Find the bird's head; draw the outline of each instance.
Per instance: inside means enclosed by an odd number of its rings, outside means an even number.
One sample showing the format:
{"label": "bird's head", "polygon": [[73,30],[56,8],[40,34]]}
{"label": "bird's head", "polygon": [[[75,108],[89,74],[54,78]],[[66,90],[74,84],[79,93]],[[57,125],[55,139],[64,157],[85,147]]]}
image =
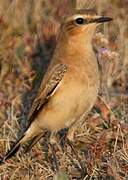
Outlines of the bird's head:
{"label": "bird's head", "polygon": [[92,37],[94,32],[96,28],[99,24],[107,22],[112,20],[112,18],[103,16],[98,16],[94,11],[90,10],[79,10],[69,15],[64,18],[62,22],[61,29],[65,34],[72,36],[83,35],[85,34],[87,36]]}

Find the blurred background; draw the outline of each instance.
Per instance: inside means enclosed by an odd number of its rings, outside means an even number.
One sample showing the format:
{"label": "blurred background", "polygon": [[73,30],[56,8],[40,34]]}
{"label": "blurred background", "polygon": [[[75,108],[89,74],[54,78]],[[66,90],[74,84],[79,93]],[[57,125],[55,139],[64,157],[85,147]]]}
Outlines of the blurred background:
{"label": "blurred background", "polygon": [[[78,154],[85,165],[87,171],[87,175],[86,179],[109,179],[124,180],[128,178],[128,137],[127,139],[128,131],[128,53],[128,0],[60,0],[4,0],[0,0],[0,123],[1,127],[0,132],[0,156],[3,156],[10,146],[11,142],[15,141],[23,131],[27,124],[27,116],[33,100],[36,95],[38,88],[52,56],[56,43],[57,35],[62,17],[73,9],[94,9],[100,15],[108,16],[114,18],[113,22],[101,26],[94,35],[93,42],[93,46],[100,65],[101,77],[101,86],[98,99],[92,112],[90,113],[82,127],[76,132],[75,141],[75,147]],[[6,165],[0,167],[0,178],[4,180],[13,179],[52,179],[54,175],[53,169],[49,164],[51,161],[50,154],[46,162],[43,150],[43,142],[41,141],[32,149],[31,153],[23,157],[19,156],[8,161]],[[80,173],[76,165],[79,162],[73,162],[71,149],[66,147],[65,152],[67,152],[68,156],[57,147],[56,151],[59,159],[61,169],[66,173],[62,173],[62,177],[73,179],[81,179]]]}

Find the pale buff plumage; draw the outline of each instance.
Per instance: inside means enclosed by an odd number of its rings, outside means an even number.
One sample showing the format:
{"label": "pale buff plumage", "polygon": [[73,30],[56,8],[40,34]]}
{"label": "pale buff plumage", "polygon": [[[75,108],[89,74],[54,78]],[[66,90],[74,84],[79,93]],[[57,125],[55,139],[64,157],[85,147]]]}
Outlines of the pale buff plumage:
{"label": "pale buff plumage", "polygon": [[17,142],[14,146],[6,155],[3,160],[5,160],[12,156],[19,149],[20,145],[31,139],[35,142],[41,137],[44,130],[49,130],[53,133],[67,127],[71,128],[77,125],[80,118],[83,114],[89,112],[93,106],[96,100],[98,92],[99,86],[99,72],[97,60],[93,51],[92,46],[92,38],[96,28],[99,23],[112,20],[111,18],[100,17],[93,14],[88,11],[80,11],[76,13],[66,17],[63,21],[60,30],[58,38],[58,42],[50,65],[45,75],[36,98],[34,101],[28,118],[30,122],[28,128],[21,138]]}

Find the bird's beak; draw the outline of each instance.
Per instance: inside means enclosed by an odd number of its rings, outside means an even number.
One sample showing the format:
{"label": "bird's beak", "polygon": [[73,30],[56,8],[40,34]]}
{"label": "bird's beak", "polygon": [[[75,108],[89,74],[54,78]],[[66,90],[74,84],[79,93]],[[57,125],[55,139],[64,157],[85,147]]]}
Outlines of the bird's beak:
{"label": "bird's beak", "polygon": [[100,18],[96,18],[94,21],[94,22],[98,23],[102,23],[106,22],[114,20],[113,19],[109,17],[98,17]]}

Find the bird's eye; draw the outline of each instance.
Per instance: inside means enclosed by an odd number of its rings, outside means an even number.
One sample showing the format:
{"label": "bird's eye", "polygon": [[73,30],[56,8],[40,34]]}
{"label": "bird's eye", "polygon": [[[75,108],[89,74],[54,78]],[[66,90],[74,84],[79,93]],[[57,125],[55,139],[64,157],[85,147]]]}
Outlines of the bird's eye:
{"label": "bird's eye", "polygon": [[75,20],[77,24],[81,25],[84,24],[84,19],[82,18],[78,18]]}

